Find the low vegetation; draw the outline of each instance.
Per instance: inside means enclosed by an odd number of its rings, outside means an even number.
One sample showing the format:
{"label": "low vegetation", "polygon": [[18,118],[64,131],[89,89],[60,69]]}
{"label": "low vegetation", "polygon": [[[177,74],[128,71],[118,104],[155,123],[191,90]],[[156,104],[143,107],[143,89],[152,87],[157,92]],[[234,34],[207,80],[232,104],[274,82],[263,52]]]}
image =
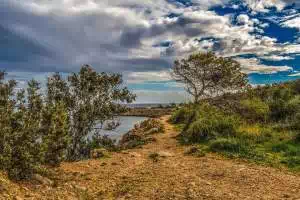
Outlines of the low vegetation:
{"label": "low vegetation", "polygon": [[[300,170],[300,126],[300,108],[299,94],[300,81],[287,82],[289,83],[271,85],[249,89],[232,95],[231,99],[224,99],[221,104],[214,102],[213,98],[196,105],[190,104],[182,107],[173,113],[170,122],[177,125],[182,131],[180,138],[182,142],[190,144],[197,144],[199,149],[205,149],[206,152],[216,152],[232,158],[241,158],[246,159],[260,163],[265,163],[276,166],[284,165],[294,170]],[[224,108],[222,104],[226,101],[230,101],[236,106]],[[195,113],[191,120],[192,113]],[[220,102],[220,96],[218,98],[218,102]]]}
{"label": "low vegetation", "polygon": [[118,145],[120,149],[126,149],[135,148],[156,140],[153,136],[155,134],[164,132],[164,126],[159,120],[155,119],[149,119],[137,124],[136,124],[134,128],[123,136]]}

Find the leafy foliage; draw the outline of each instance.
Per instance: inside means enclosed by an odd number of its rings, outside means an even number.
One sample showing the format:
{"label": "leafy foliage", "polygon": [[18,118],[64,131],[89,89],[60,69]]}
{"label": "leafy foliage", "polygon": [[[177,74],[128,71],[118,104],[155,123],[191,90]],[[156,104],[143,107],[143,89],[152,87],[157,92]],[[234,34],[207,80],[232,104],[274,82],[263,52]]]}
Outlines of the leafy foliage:
{"label": "leafy foliage", "polygon": [[243,116],[251,121],[260,121],[264,122],[267,120],[270,113],[270,109],[268,104],[262,101],[261,99],[257,98],[254,98],[250,99],[246,99],[241,101],[240,103],[242,107],[241,113],[242,111],[244,114]]}
{"label": "leafy foliage", "polygon": [[45,159],[45,163],[49,164],[53,166],[57,166],[66,158],[67,149],[71,139],[68,131],[69,129],[69,124],[68,115],[65,104],[63,102],[59,102],[53,105],[47,105],[47,109],[44,109],[43,115],[42,126],[43,134],[42,138],[45,146],[45,155],[47,159]]}
{"label": "leafy foliage", "polygon": [[247,86],[247,81],[246,74],[242,73],[241,70],[240,64],[234,60],[229,58],[218,57],[214,54],[210,52],[208,53],[199,53],[191,55],[186,59],[179,60],[175,61],[173,69],[173,76],[175,80],[184,84],[185,84],[187,92],[194,97],[194,103],[199,103],[200,98],[206,97],[210,97],[214,95],[219,95],[231,91],[239,90]]}
{"label": "leafy foliage", "polygon": [[48,97],[50,102],[54,102],[63,99],[67,106],[69,114],[70,122],[71,145],[69,149],[68,156],[69,160],[74,160],[81,159],[86,153],[82,150],[87,147],[86,137],[92,130],[96,124],[104,124],[105,121],[112,119],[117,114],[125,111],[125,107],[120,105],[119,102],[123,102],[130,103],[135,99],[135,95],[131,94],[127,88],[122,88],[122,79],[120,74],[114,74],[110,75],[105,73],[98,73],[89,66],[87,65],[82,67],[82,68],[78,74],[73,74],[69,76],[67,81],[62,79],[60,75],[56,74],[48,79]]}

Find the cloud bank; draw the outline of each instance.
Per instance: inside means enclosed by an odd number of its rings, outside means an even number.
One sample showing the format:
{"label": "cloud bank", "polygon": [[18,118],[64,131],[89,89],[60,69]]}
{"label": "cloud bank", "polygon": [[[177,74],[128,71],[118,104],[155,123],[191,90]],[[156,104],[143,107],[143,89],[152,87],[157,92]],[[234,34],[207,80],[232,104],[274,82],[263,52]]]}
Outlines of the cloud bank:
{"label": "cloud bank", "polygon": [[[90,64],[98,71],[116,72],[123,73],[127,83],[138,84],[154,81],[159,82],[170,81],[169,70],[174,60],[198,51],[213,51],[222,56],[236,58],[242,63],[243,69],[247,74],[260,73],[271,73],[292,72],[296,68],[295,64],[300,54],[300,3],[296,0],[243,0],[237,1],[223,0],[92,0],[1,0],[0,9],[3,17],[0,18],[1,47],[0,58],[0,69],[4,69],[14,74],[23,72],[25,78],[29,73],[44,73],[58,71],[67,73],[76,71],[84,64]],[[289,33],[290,39],[277,33],[284,31]]]}

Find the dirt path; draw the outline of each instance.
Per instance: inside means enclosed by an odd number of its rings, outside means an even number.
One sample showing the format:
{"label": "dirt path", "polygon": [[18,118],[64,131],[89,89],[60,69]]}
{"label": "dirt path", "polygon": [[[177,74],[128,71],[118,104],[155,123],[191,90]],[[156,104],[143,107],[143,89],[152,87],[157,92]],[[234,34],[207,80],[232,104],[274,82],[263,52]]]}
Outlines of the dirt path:
{"label": "dirt path", "polygon": [[[145,200],[168,199],[195,199],[199,200],[204,199],[247,199],[251,200],[256,199],[300,199],[300,177],[292,174],[286,171],[254,165],[243,162],[233,161],[224,159],[215,155],[209,155],[200,158],[191,156],[185,156],[184,153],[187,147],[182,146],[178,144],[174,137],[178,134],[171,125],[167,123],[167,116],[160,119],[165,124],[166,132],[156,136],[157,142],[146,145],[139,149],[135,149],[120,153],[113,153],[111,157],[106,159],[84,161],[76,163],[66,163],[61,168],[64,175],[57,178],[57,187],[40,187],[32,186],[28,189],[33,192],[27,199],[121,199]],[[156,152],[167,155],[165,158],[160,158],[158,162],[154,162],[149,157],[150,154]]]}

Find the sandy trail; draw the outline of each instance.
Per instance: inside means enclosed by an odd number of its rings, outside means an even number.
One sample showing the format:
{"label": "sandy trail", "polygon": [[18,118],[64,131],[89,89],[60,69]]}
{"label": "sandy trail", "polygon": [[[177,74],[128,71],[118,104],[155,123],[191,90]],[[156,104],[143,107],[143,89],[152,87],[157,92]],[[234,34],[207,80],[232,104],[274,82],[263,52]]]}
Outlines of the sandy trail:
{"label": "sandy trail", "polygon": [[[74,163],[64,163],[60,169],[64,175],[57,177],[57,187],[34,186],[30,186],[28,190],[32,193],[28,199],[119,199],[147,200],[166,199],[195,199],[199,200],[204,199],[247,199],[251,200],[256,199],[300,199],[300,176],[283,170],[260,166],[241,161],[227,160],[216,155],[210,154],[204,157],[196,157],[183,155],[188,147],[181,146],[174,138],[178,133],[173,126],[167,123],[168,115],[160,119],[164,124],[166,129],[165,133],[156,135],[157,142],[146,145],[141,148],[129,150],[121,153],[113,153],[110,158],[95,160],[91,160]],[[153,162],[148,155],[155,152],[162,152],[169,155],[164,158],[160,158],[158,162]]]}

